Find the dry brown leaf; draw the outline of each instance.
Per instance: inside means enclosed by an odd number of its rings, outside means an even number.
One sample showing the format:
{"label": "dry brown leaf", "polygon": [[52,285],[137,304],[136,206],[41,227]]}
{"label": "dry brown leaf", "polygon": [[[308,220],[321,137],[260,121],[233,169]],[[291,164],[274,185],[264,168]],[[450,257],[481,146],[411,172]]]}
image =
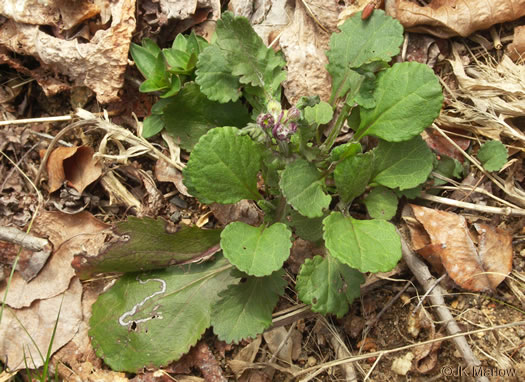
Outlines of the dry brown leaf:
{"label": "dry brown leaf", "polygon": [[443,38],[447,38],[458,35],[465,37],[478,30],[487,29],[493,25],[515,20],[525,15],[525,0],[432,0],[428,6],[421,6],[414,2],[407,0],[396,0],[395,13],[394,17],[398,19],[407,30],[434,35]]}
{"label": "dry brown leaf", "polygon": [[293,345],[291,336],[286,338],[288,332],[285,327],[281,326],[263,333],[263,336],[266,342],[271,353],[275,354],[281,345],[282,343],[282,346],[276,356],[279,359],[283,361],[288,365],[292,364],[292,355]]}
{"label": "dry brown leaf", "polygon": [[525,26],[517,26],[514,30],[513,42],[507,46],[507,51],[511,59],[516,61],[522,57],[525,52]]}
{"label": "dry brown leaf", "polygon": [[[466,220],[463,216],[448,212],[436,210],[415,205],[410,205],[413,214],[413,218],[405,214],[405,220],[410,222],[409,227],[411,233],[413,249],[418,253],[428,245],[432,245],[432,249],[438,254],[443,266],[453,281],[462,288],[473,291],[494,290],[512,269],[512,240],[511,234],[487,225],[474,225],[479,232],[478,247],[476,247],[467,226]],[[425,238],[429,239],[425,243]]]}
{"label": "dry brown leaf", "polygon": [[262,338],[259,334],[259,336],[249,344],[240,350],[238,354],[231,361],[227,361],[228,365],[235,375],[238,380],[244,372],[250,369],[250,366],[253,366],[253,362],[259,350],[260,346],[262,342]]}
{"label": "dry brown leaf", "polygon": [[[63,292],[69,287],[70,281],[76,273],[70,265],[75,254],[84,253],[91,255],[97,254],[104,243],[105,235],[99,234],[110,226],[101,222],[87,212],[83,212],[73,215],[66,214],[59,212],[51,212],[43,211],[35,220],[32,232],[48,239],[53,245],[55,251],[38,276],[28,283],[17,273],[14,274],[6,299],[6,304],[17,309],[31,305],[35,300],[51,298]],[[7,285],[1,285],[0,293],[3,297]]]}
{"label": "dry brown leaf", "polygon": [[94,152],[92,148],[85,146],[75,147],[59,147],[53,150],[48,159],[46,166],[49,179],[49,192],[51,193],[59,189],[63,184],[65,180],[69,186],[82,193],[87,186],[99,178],[102,173],[102,166],[99,162],[93,158]]}
{"label": "dry brown leaf", "polygon": [[163,182],[172,182],[175,186],[178,191],[183,195],[190,197],[192,196],[188,192],[186,187],[183,183],[183,179],[181,171],[176,168],[163,160],[159,159],[155,165],[154,171],[155,177],[158,181]]}
{"label": "dry brown leaf", "polygon": [[[49,77],[56,77],[56,73],[67,75],[76,85],[89,87],[95,92],[98,102],[107,103],[119,100],[118,93],[122,86],[124,79],[124,73],[128,64],[128,52],[132,33],[135,28],[135,0],[120,0],[111,3],[111,24],[108,28],[98,30],[88,43],[79,43],[78,39],[66,40],[55,37],[41,30],[39,26],[23,23],[18,23],[11,19],[4,23],[0,29],[0,44],[15,53],[35,57],[46,70]],[[39,82],[47,96],[53,95],[55,91],[61,89],[46,87],[46,83]]]}
{"label": "dry brown leaf", "polygon": [[[307,2],[309,10],[304,6],[302,0],[297,0],[292,21],[283,31],[279,41],[281,47],[287,62],[288,73],[287,79],[283,84],[284,92],[290,104],[295,104],[302,95],[319,95],[322,100],[326,101],[330,98],[331,90],[331,78],[326,69],[327,59],[325,52],[329,46],[330,33],[325,32],[320,25],[331,33],[337,31],[336,25],[339,12],[339,7],[336,1],[327,2],[319,0]],[[310,14],[311,10],[316,20]]]}
{"label": "dry brown leaf", "polygon": [[262,214],[253,201],[246,200],[242,200],[234,204],[220,204],[214,203],[208,206],[216,219],[224,226],[232,222],[239,221],[255,226],[259,225],[262,221]]}
{"label": "dry brown leaf", "polygon": [[[71,340],[77,331],[82,318],[81,302],[82,286],[78,278],[74,278],[64,293],[51,298],[37,301],[29,307],[21,309],[5,309],[0,327],[0,356],[2,360],[7,360],[7,365],[10,370],[25,369],[24,356],[30,369],[38,368],[43,365],[52,336],[56,321],[59,316],[58,323],[52,345],[52,354]],[[35,347],[34,342],[38,346],[39,352]],[[61,305],[62,307],[58,316]]]}
{"label": "dry brown leaf", "polygon": [[[430,148],[440,155],[444,155],[455,159],[463,163],[465,158],[461,152],[447,140],[437,131],[429,128],[423,132],[422,136],[425,141]],[[449,137],[463,150],[467,150],[470,145],[470,139],[450,134]],[[451,132],[455,132],[463,134],[466,132],[456,129],[450,129]]]}

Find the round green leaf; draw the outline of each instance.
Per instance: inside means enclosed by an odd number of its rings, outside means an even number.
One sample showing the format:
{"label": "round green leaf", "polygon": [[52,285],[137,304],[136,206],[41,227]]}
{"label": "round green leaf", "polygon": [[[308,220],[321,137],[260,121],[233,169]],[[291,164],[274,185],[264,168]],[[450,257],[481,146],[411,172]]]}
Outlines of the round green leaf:
{"label": "round green leaf", "polygon": [[364,202],[367,208],[369,214],[372,218],[377,219],[389,220],[394,217],[397,211],[398,200],[394,192],[384,187],[378,187],[372,189],[365,199]]}
{"label": "round green leaf", "polygon": [[240,270],[250,275],[259,277],[269,275],[273,272],[281,268],[284,262],[290,256],[291,240],[291,232],[285,224],[281,223],[276,223],[268,227],[262,225],[258,227],[254,227],[241,222],[233,222],[226,226],[221,235],[221,247],[226,258]]}
{"label": "round green leaf", "polygon": [[323,209],[328,208],[332,198],[324,192],[323,188],[321,175],[314,165],[303,159],[299,159],[287,165],[281,176],[280,187],[289,204],[293,206],[300,214],[311,218],[323,216]]}
{"label": "round green leaf", "polygon": [[360,284],[364,282],[364,277],[360,272],[341,263],[331,256],[327,255],[326,257],[316,256],[312,259],[307,259],[302,266],[297,278],[296,288],[300,299],[304,302],[312,306],[312,311],[324,314],[334,314],[339,318],[343,316],[348,312],[349,306],[355,298],[360,295]]}
{"label": "round green leaf", "polygon": [[433,160],[434,156],[430,149],[420,136],[418,136],[408,141],[393,143],[384,141],[380,141],[378,146],[374,151],[375,155],[374,166],[374,174],[372,177],[372,182],[391,188],[398,188],[402,190],[413,188],[426,181],[433,167]]}
{"label": "round green leaf", "polygon": [[507,161],[507,151],[504,145],[499,141],[488,141],[482,145],[479,151],[477,156],[483,165],[484,169],[488,171],[499,171]]}
{"label": "round green leaf", "polygon": [[324,238],[326,246],[332,256],[341,262],[353,268],[359,269],[362,272],[387,272],[394,268],[401,257],[401,242],[393,224],[383,220],[358,220],[351,217],[345,217],[340,213],[334,212],[324,220]]}
{"label": "round green leaf", "polygon": [[366,189],[372,175],[373,167],[372,163],[374,158],[372,153],[369,152],[364,154],[356,154],[358,155],[348,157],[336,165],[334,172],[334,178],[336,186],[340,199],[345,203],[349,203],[355,198],[362,194]]}
{"label": "round green leaf", "polygon": [[408,140],[418,135],[435,120],[439,114],[442,106],[443,100],[442,90],[438,78],[431,69],[426,65],[414,62],[406,62],[396,64],[378,75],[377,85],[374,95],[376,106],[372,109],[360,109],[361,122],[356,134],[360,138],[366,135],[374,135],[387,141],[396,142]]}
{"label": "round green leaf", "polygon": [[184,182],[190,193],[204,203],[208,204],[214,202],[226,204],[232,204],[244,199],[250,199],[259,200],[260,196],[257,189],[257,175],[261,165],[261,154],[257,145],[247,136],[238,135],[238,129],[233,127],[220,127],[211,130],[201,138],[194,148],[186,167],[183,172]]}

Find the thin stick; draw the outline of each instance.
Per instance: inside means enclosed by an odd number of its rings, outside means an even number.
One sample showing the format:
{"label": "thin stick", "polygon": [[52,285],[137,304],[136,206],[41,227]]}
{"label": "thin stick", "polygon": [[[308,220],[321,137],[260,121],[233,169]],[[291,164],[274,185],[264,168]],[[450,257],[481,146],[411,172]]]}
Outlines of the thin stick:
{"label": "thin stick", "polygon": [[72,120],[73,116],[69,115],[65,115],[63,116],[48,117],[36,118],[22,119],[14,120],[0,121],[0,126],[16,125],[20,124],[39,123],[53,122],[68,121]]}
{"label": "thin stick", "polygon": [[461,208],[472,210],[485,213],[495,214],[509,216],[513,215],[520,216],[525,216],[525,210],[508,207],[500,207],[484,206],[475,204],[442,197],[422,193],[419,198],[430,201],[444,204],[456,207]]}
{"label": "thin stick", "polygon": [[49,244],[48,240],[30,235],[13,227],[8,227],[0,226],[0,240],[10,242],[21,246],[32,251],[42,251]]}

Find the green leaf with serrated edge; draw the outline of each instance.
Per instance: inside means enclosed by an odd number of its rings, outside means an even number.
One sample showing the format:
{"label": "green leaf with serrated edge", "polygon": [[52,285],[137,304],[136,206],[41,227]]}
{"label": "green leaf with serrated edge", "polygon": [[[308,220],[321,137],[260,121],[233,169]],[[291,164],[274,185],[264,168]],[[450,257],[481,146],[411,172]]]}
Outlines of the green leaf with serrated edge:
{"label": "green leaf with serrated edge", "polygon": [[288,217],[286,222],[293,230],[296,235],[305,240],[316,242],[320,241],[322,239],[323,231],[323,227],[322,222],[327,215],[324,215],[320,217],[314,218],[309,218],[302,215],[297,212],[298,211],[291,210]]}
{"label": "green leaf with serrated edge", "polygon": [[113,287],[99,296],[92,308],[89,333],[93,347],[97,355],[114,370],[136,373],[146,368],[156,369],[179,359],[195,344],[210,325],[212,306],[218,302],[218,293],[237,280],[230,275],[232,266],[222,257],[215,261],[183,267],[171,267],[165,270],[138,274],[134,273],[125,275],[115,283]]}
{"label": "green leaf with serrated edge", "polygon": [[315,123],[319,125],[329,123],[332,119],[333,115],[333,111],[331,106],[323,101],[318,104],[312,107],[308,106],[304,110],[305,119],[311,124]]}
{"label": "green leaf with serrated edge", "polygon": [[358,220],[351,217],[346,217],[338,212],[332,212],[324,221],[324,238],[326,247],[331,255],[341,262],[362,272],[387,272],[394,268],[401,257],[401,242],[394,225],[384,220]]}
{"label": "green leaf with serrated edge", "polygon": [[137,68],[146,79],[150,78],[153,75],[155,66],[157,61],[157,55],[154,54],[149,50],[141,46],[131,42],[130,48],[130,52]]}
{"label": "green leaf with serrated edge", "polygon": [[201,136],[213,127],[227,126],[244,127],[250,120],[250,116],[246,108],[239,102],[222,104],[209,100],[205,95],[201,93],[197,84],[189,81],[181,90],[178,94],[173,97],[171,102],[164,110],[165,119],[167,132],[176,139],[180,140],[180,146],[187,151],[191,151]]}
{"label": "green leaf with serrated edge", "polygon": [[379,187],[373,188],[364,200],[368,212],[370,216],[375,219],[379,219],[388,220],[392,219],[395,215],[397,211],[398,204],[398,200],[394,192],[384,187]]}
{"label": "green leaf with serrated edge", "polygon": [[315,166],[303,159],[298,159],[287,165],[281,176],[279,184],[281,189],[289,204],[300,213],[305,216],[311,218],[323,216],[323,210],[329,207],[332,198],[323,191],[323,179]]}
{"label": "green leaf with serrated edge", "polygon": [[301,268],[297,278],[296,288],[300,299],[311,306],[312,311],[323,314],[333,314],[340,318],[348,312],[349,306],[360,294],[360,284],[364,282],[364,278],[362,273],[343,264],[328,254],[326,257],[316,256],[312,259],[307,259]]}
{"label": "green leaf with serrated edge", "polygon": [[[287,283],[283,278],[285,273],[283,268],[265,277],[254,277],[248,276],[245,281],[235,285],[231,285],[219,294],[220,300],[213,306],[211,323],[215,334],[223,341],[228,343],[237,342],[243,339],[253,338],[262,332],[272,324],[272,313]],[[233,271],[236,277],[247,277],[241,273]]]}
{"label": "green leaf with serrated edge", "polygon": [[398,188],[401,190],[413,188],[426,181],[433,167],[433,154],[429,148],[419,135],[409,141],[394,143],[384,141],[380,141],[377,147],[374,151],[375,155],[374,164],[374,174],[372,178],[372,182],[391,188]]}
{"label": "green leaf with serrated edge", "polygon": [[327,69],[332,77],[332,90],[331,103],[346,94],[351,87],[350,80],[360,75],[351,69],[375,61],[383,61],[388,62],[394,56],[400,52],[399,48],[403,41],[403,29],[400,23],[380,10],[376,10],[368,20],[362,20],[358,14],[350,18],[340,27],[341,33],[333,34],[330,39],[330,50],[326,52],[329,62]]}
{"label": "green leaf with serrated edge", "polygon": [[250,199],[257,200],[261,198],[257,188],[257,175],[261,167],[261,155],[259,146],[247,136],[238,135],[238,128],[226,126],[212,129],[205,135],[197,143],[183,172],[184,182],[190,194],[196,197],[203,203],[209,204],[213,202],[224,204],[232,204],[244,199]]}
{"label": "green leaf with serrated edge", "polygon": [[206,94],[209,99],[223,103],[231,101],[237,101],[242,94],[238,77],[231,74],[231,64],[222,53],[221,49],[215,45],[209,45],[199,56],[196,73],[196,81],[200,86],[202,91]]}
{"label": "green leaf with serrated edge", "polygon": [[292,233],[284,223],[275,223],[268,227],[264,225],[257,227],[251,226],[242,222],[234,222],[227,225],[221,233],[221,240],[220,244],[225,257],[240,270],[250,275],[257,276],[266,276],[281,268],[284,262],[290,256],[290,249],[292,245],[291,240]]}
{"label": "green leaf with serrated edge", "polygon": [[164,121],[164,117],[161,115],[152,114],[144,119],[143,124],[142,136],[145,138],[149,138],[155,135],[161,131],[165,125]]}
{"label": "green leaf with serrated edge", "polygon": [[426,65],[415,62],[396,63],[390,68],[378,74],[376,89],[374,95],[376,106],[372,109],[360,109],[361,123],[355,135],[360,138],[366,135],[373,135],[388,141],[395,142],[408,140],[418,135],[435,120],[439,114],[442,106],[443,100],[442,90],[438,78],[431,69]]}
{"label": "green leaf with serrated edge", "polygon": [[508,154],[505,146],[499,141],[488,141],[482,145],[478,153],[477,157],[487,171],[498,171],[504,166],[507,161]]}
{"label": "green leaf with serrated edge", "polygon": [[84,279],[96,273],[119,272],[132,272],[166,268],[171,265],[199,261],[219,251],[220,230],[205,230],[195,227],[184,227],[174,233],[167,232],[167,223],[160,219],[130,217],[125,221],[116,223],[113,230],[114,236],[120,239],[108,243],[102,251],[96,256],[76,255],[72,264],[79,276]]}
{"label": "green leaf with serrated edge", "polygon": [[[231,69],[231,74],[238,77],[240,84],[249,85],[254,89],[244,89],[250,94],[259,96],[263,95],[263,99],[272,97],[276,95],[281,83],[285,78],[285,72],[281,70],[285,65],[285,61],[271,49],[265,46],[262,40],[255,32],[247,19],[243,17],[234,17],[232,13],[226,11],[217,22],[215,44],[222,52],[220,60],[225,59]],[[211,81],[205,81],[201,78],[208,75],[207,69],[214,71],[214,61],[205,63],[199,59],[197,66],[197,75],[199,83],[211,84]],[[202,92],[209,96],[217,90],[211,89],[201,85]],[[225,93],[232,94],[233,90],[224,88]],[[222,95],[215,94],[218,99]],[[216,57],[210,56],[213,61]]]}
{"label": "green leaf with serrated edge", "polygon": [[337,146],[335,146],[330,153],[330,160],[335,162],[346,159],[346,158],[354,156],[362,152],[362,146],[357,142],[350,142]]}
{"label": "green leaf with serrated edge", "polygon": [[373,162],[374,158],[373,153],[369,152],[364,154],[358,154],[354,156],[350,156],[336,165],[334,172],[334,178],[337,191],[341,200],[344,203],[348,204],[355,198],[364,192],[372,176],[373,168]]}
{"label": "green leaf with serrated edge", "polygon": [[296,107],[300,110],[304,110],[304,108],[308,107],[312,107],[320,103],[320,99],[319,95],[314,95],[316,96],[304,96],[300,97],[296,104]]}
{"label": "green leaf with serrated edge", "polygon": [[353,101],[359,105],[364,108],[370,109],[375,107],[376,103],[374,97],[374,92],[376,85],[376,78],[372,74],[368,76],[363,76],[363,79],[359,87],[357,94],[353,97]]}

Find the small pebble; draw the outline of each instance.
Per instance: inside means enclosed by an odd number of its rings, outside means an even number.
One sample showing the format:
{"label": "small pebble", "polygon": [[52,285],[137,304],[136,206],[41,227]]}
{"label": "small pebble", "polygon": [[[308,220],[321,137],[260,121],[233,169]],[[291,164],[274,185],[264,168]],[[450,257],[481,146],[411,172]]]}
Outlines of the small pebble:
{"label": "small pebble", "polygon": [[184,209],[188,208],[188,203],[184,200],[176,196],[175,196],[170,199],[170,203],[171,203],[180,208]]}
{"label": "small pebble", "polygon": [[170,220],[175,223],[178,223],[181,219],[181,213],[179,211],[175,211],[170,217]]}

